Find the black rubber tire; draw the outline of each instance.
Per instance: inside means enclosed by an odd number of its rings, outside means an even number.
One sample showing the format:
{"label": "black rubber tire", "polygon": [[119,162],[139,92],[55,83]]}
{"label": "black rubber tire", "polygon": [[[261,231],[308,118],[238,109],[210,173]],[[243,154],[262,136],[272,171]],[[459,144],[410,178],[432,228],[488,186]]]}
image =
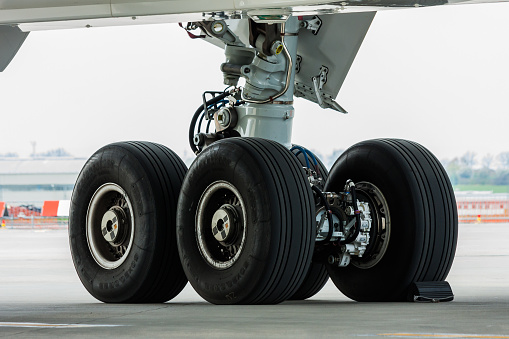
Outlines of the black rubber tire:
{"label": "black rubber tire", "polygon": [[[184,270],[194,289],[206,300],[215,304],[272,304],[282,302],[294,294],[301,284],[310,265],[314,247],[315,233],[313,228],[314,208],[312,191],[302,168],[294,155],[281,145],[269,140],[254,138],[229,138],[214,143],[203,151],[194,162],[184,180],[179,200],[177,217],[178,247]],[[218,182],[225,182],[235,187],[244,203],[245,219],[245,243],[237,258],[226,268],[222,269],[212,266],[201,253],[197,239],[198,227],[196,223],[197,211],[202,195],[211,185]]]}
{"label": "black rubber tire", "polygon": [[359,301],[402,301],[406,299],[409,286],[414,282],[427,281],[443,281],[447,276],[453,262],[457,240],[457,213],[454,193],[446,172],[434,155],[421,145],[411,141],[390,139],[379,139],[366,141],[356,144],[343,153],[333,166],[326,184],[326,191],[342,191],[347,178],[357,182],[365,181],[373,184],[383,193],[389,210],[391,223],[389,241],[384,255],[373,267],[361,269],[351,264],[343,269],[327,265],[330,277],[341,292],[350,298]]}
{"label": "black rubber tire", "polygon": [[[312,262],[304,280],[300,287],[288,300],[304,300],[310,298],[320,291],[324,287],[327,282],[329,278],[326,267],[323,263],[316,262]],[[321,176],[326,182],[328,175],[328,170],[318,157],[316,157]],[[301,166],[306,167],[306,162],[302,151],[297,157],[301,164]],[[312,225],[316,225],[315,221]]]}
{"label": "black rubber tire", "polygon": [[[72,257],[77,272],[85,288],[96,298],[104,302],[119,303],[156,303],[168,301],[177,295],[185,286],[187,281],[181,265],[177,250],[175,225],[178,196],[187,168],[180,158],[165,146],[147,142],[120,142],[105,146],[96,152],[87,162],[79,175],[72,196],[69,219],[69,234]],[[113,183],[123,188],[131,202],[134,219],[134,237],[131,249],[126,255],[125,261],[117,268],[107,269],[100,266],[91,253],[87,240],[87,211],[91,200],[98,188],[107,183]]]}

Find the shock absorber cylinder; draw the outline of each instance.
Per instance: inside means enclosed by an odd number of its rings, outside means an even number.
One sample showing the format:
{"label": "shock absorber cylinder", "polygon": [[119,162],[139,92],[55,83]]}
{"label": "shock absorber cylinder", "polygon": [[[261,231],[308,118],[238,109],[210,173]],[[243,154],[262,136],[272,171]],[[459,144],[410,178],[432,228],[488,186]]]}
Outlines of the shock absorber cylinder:
{"label": "shock absorber cylinder", "polygon": [[261,49],[263,44],[257,41],[257,54],[250,65],[244,66],[241,71],[246,81],[243,98],[246,104],[236,108],[238,115],[238,121],[235,129],[241,136],[250,137],[259,137],[274,140],[291,148],[292,125],[294,114],[293,99],[295,70],[299,24],[297,17],[290,17],[282,26],[284,30],[281,43],[272,43],[271,51],[273,55],[265,55]]}

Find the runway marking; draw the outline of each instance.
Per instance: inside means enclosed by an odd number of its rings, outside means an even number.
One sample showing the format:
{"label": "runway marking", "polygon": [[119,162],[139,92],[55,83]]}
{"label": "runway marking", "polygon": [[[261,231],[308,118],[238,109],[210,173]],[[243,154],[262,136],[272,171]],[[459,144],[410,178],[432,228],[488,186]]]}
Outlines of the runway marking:
{"label": "runway marking", "polygon": [[399,337],[413,337],[436,338],[473,338],[494,339],[509,339],[509,336],[505,335],[492,335],[470,334],[444,334],[422,333],[385,333],[383,334],[378,334],[378,336]]}
{"label": "runway marking", "polygon": [[40,323],[18,322],[0,322],[0,327],[12,327],[35,328],[76,328],[99,327],[118,327],[124,325],[107,325],[101,324],[97,325],[91,324],[58,324]]}

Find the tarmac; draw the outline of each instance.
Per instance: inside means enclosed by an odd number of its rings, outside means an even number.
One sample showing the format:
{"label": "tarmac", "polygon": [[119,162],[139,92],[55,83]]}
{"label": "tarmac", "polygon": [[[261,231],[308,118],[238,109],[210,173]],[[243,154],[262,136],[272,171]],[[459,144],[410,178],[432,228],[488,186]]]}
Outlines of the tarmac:
{"label": "tarmac", "polygon": [[189,285],[176,299],[164,304],[146,304],[126,305],[104,304],[91,297],[81,284],[74,270],[68,247],[67,230],[24,230],[0,229],[0,337],[17,338],[185,338],[258,338],[262,337],[285,338],[317,338],[321,337],[342,338],[372,337],[385,338],[509,338],[509,224],[461,224],[456,258],[448,279],[455,294],[455,301],[442,303],[357,303],[343,296],[330,281],[315,297],[305,301],[288,301],[278,305],[262,306],[218,306],[207,303],[196,294]]}

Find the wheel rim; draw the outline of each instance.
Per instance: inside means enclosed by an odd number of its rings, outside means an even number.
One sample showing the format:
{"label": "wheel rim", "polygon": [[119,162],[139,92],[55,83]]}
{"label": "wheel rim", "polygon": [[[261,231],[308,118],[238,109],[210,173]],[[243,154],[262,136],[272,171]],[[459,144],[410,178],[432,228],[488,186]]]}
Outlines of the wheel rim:
{"label": "wheel rim", "polygon": [[389,208],[386,200],[380,189],[372,183],[366,182],[357,182],[356,185],[357,199],[362,202],[368,203],[372,219],[372,224],[370,232],[370,242],[362,258],[352,258],[351,263],[355,266],[364,269],[370,268],[378,264],[383,257],[388,247],[391,233],[391,221]]}
{"label": "wheel rim", "polygon": [[87,210],[86,227],[86,237],[90,252],[98,265],[105,269],[111,270],[119,267],[126,259],[132,247],[134,238],[134,219],[132,206],[127,194],[119,185],[112,183],[106,183],[98,188],[92,197]]}
{"label": "wheel rim", "polygon": [[240,256],[244,248],[247,231],[245,225],[246,216],[245,213],[246,209],[240,194],[236,188],[228,182],[222,181],[216,181],[207,187],[200,198],[196,214],[196,234],[199,251],[208,264],[217,269],[226,269],[234,265]]}

